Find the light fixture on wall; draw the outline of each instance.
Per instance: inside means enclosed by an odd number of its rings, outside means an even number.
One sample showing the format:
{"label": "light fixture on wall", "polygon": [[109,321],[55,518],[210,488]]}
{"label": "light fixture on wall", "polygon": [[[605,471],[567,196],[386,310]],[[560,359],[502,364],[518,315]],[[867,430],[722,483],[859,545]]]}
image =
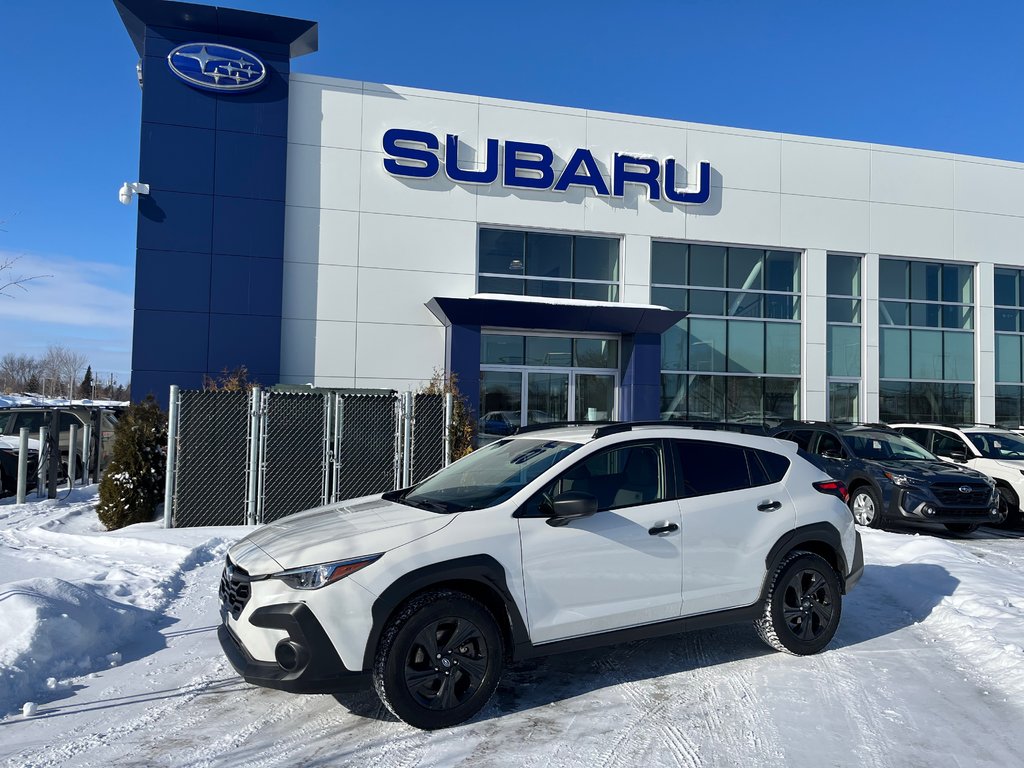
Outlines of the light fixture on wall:
{"label": "light fixture on wall", "polygon": [[144,183],[136,182],[124,182],[119,190],[118,199],[124,205],[129,205],[132,201],[135,195],[148,195],[150,190],[149,185]]}
{"label": "light fixture on wall", "polygon": [[522,260],[518,258],[513,258],[508,267],[510,271],[521,271],[523,268],[523,264]]}

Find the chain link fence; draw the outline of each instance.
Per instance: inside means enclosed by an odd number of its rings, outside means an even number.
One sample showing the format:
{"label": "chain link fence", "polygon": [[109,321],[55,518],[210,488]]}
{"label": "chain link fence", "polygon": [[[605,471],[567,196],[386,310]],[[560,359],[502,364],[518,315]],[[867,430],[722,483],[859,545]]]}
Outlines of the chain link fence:
{"label": "chain link fence", "polygon": [[423,479],[448,463],[447,445],[452,411],[451,396],[374,391],[255,389],[239,392],[211,391],[181,391],[172,386],[169,434],[168,509],[164,518],[174,527],[265,523],[320,504],[383,492]]}

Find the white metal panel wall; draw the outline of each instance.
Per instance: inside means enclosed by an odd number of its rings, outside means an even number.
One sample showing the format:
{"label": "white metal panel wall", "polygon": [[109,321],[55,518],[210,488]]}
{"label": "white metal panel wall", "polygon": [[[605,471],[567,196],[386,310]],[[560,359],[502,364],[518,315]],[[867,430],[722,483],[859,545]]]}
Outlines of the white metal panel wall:
{"label": "white metal panel wall", "polygon": [[[825,323],[821,281],[827,251],[865,254],[865,394],[869,417],[877,417],[877,260],[879,255],[1024,266],[1024,165],[934,152],[704,125],[294,74],[291,78],[282,357],[283,382],[404,388],[428,378],[444,361],[444,329],[422,305],[434,295],[467,296],[475,291],[477,227],[487,225],[616,235],[623,238],[623,300],[648,302],[651,237],[805,250],[805,340],[815,348],[805,350],[803,391],[806,417],[823,417],[826,389],[822,335]],[[431,180],[398,179],[383,170],[383,131],[396,127],[430,131],[443,141],[446,132],[460,135],[460,164],[481,166],[487,137],[550,144],[559,170],[576,147],[590,148],[607,178],[615,151],[675,159],[691,172],[697,161],[711,162],[713,192],[708,203],[695,207],[648,201],[640,185],[628,184],[623,198],[599,198],[578,186],[565,193],[455,184],[440,173]],[[978,379],[992,376],[989,310],[981,309],[976,337]],[[991,303],[991,268],[978,271],[978,299]],[[979,385],[979,416],[991,412],[991,383]]]}

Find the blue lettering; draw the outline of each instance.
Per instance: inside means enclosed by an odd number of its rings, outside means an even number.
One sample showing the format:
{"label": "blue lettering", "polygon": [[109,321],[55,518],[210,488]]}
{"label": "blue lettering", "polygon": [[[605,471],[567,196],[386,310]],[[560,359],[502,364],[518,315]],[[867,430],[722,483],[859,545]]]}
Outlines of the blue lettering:
{"label": "blue lettering", "polygon": [[[388,129],[383,136],[383,150],[389,156],[384,159],[385,170],[394,175],[417,178],[431,178],[438,172],[440,163],[435,151],[439,149],[439,141],[436,136],[428,132],[404,129]],[[400,145],[399,142],[424,145],[425,149]],[[423,164],[415,165],[402,164],[399,159]]]}
{"label": "blue lettering", "polygon": [[[516,187],[536,189],[549,189],[554,181],[554,174],[552,169],[553,153],[552,149],[546,145],[506,140],[504,150],[504,173],[503,182],[506,187]],[[519,171],[539,172],[540,176],[520,176]],[[519,157],[520,153],[528,155],[527,157]]]}
{"label": "blue lettering", "polygon": [[[613,195],[621,198],[624,194],[624,183],[628,181],[636,183],[645,184],[648,188],[648,200],[661,200],[660,187],[658,179],[660,172],[660,165],[656,160],[617,153],[614,154],[613,185]],[[636,167],[641,167],[646,170],[635,170]],[[633,170],[626,167],[633,166]]]}
{"label": "blue lettering", "polygon": [[[587,149],[577,148],[554,186],[555,191],[566,191],[570,185],[591,186],[595,191],[597,195],[609,196],[608,187],[591,152]],[[581,165],[586,173],[580,173]]]}
{"label": "blue lettering", "polygon": [[458,155],[459,139],[457,135],[448,134],[446,138],[445,171],[449,179],[458,182],[480,184],[486,184],[496,181],[498,174],[498,157],[499,143],[498,139],[487,139],[486,145],[485,166],[483,170],[465,170],[458,167]]}
{"label": "blue lettering", "polygon": [[665,158],[665,176],[664,185],[666,198],[672,202],[694,204],[703,204],[709,199],[711,187],[710,178],[710,162],[698,162],[698,182],[696,190],[688,190],[676,191],[676,161],[672,158]]}

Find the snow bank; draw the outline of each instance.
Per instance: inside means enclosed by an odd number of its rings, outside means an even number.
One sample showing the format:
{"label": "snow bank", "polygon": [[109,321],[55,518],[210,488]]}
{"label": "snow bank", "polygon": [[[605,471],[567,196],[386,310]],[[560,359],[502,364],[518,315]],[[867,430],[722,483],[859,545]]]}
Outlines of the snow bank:
{"label": "snow bank", "polygon": [[58,578],[38,578],[8,583],[0,589],[0,626],[6,629],[0,636],[0,712],[12,711],[45,687],[53,688],[57,679],[86,673],[108,667],[119,659],[118,648],[123,639],[132,636],[136,627],[148,615],[145,611],[101,597],[89,589]]}
{"label": "snow bank", "polygon": [[918,564],[941,566],[952,578],[951,584],[938,583],[932,570],[903,571],[898,580],[884,586],[887,595],[893,603],[915,615],[924,604],[934,606],[919,623],[934,638],[940,639],[962,662],[964,667],[1012,695],[1024,695],[1024,583],[1018,563],[992,563],[975,555],[963,545],[925,535],[910,536],[863,529],[865,555],[869,563],[891,566]]}

